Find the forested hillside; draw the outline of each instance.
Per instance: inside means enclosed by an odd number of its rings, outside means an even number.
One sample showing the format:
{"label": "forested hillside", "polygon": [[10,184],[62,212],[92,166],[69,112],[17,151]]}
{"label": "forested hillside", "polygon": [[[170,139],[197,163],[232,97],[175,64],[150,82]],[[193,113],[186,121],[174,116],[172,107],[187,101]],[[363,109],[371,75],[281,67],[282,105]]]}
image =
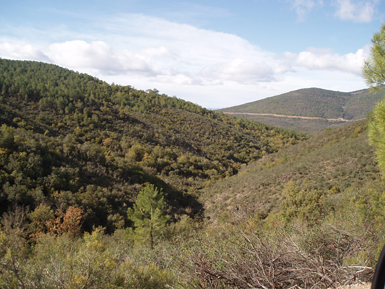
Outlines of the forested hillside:
{"label": "forested hillside", "polygon": [[176,98],[158,94],[157,90],[140,91],[128,86],[109,85],[89,75],[81,74],[49,64],[0,59],[0,116],[1,130],[0,145],[1,151],[0,180],[2,213],[13,204],[28,206],[32,210],[43,202],[58,210],[64,211],[70,206],[80,207],[85,212],[83,227],[88,230],[101,224],[111,230],[129,225],[126,212],[144,183],[151,183],[164,188],[167,197],[175,212],[195,214],[201,210],[201,206],[195,199],[196,191],[209,182],[236,174],[242,165],[304,139],[303,135],[216,113]]}
{"label": "forested hillside", "polygon": [[329,127],[336,127],[345,125],[352,121],[366,118],[368,112],[372,110],[377,102],[381,100],[385,92],[384,88],[372,93],[369,89],[345,93],[315,88],[302,89],[271,97],[245,104],[219,110],[225,113],[230,113],[235,116],[265,123],[283,128],[291,129],[305,133],[314,134],[323,130]]}

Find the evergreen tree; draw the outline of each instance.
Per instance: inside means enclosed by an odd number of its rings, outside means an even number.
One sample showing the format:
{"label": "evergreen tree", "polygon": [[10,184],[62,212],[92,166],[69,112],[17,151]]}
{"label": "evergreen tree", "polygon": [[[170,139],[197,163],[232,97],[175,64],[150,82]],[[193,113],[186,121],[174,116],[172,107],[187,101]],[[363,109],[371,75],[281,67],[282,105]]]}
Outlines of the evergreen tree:
{"label": "evergreen tree", "polygon": [[374,34],[372,40],[371,39],[372,45],[371,50],[370,59],[366,61],[363,68],[363,72],[365,80],[369,87],[373,88],[377,88],[383,85],[385,81],[385,23],[381,27],[380,31]]}
{"label": "evergreen tree", "polygon": [[[363,73],[367,84],[373,89],[383,86],[385,79],[385,24],[383,24],[379,32],[378,32],[373,35],[370,59],[364,62]],[[380,169],[385,173],[385,100],[383,100],[377,104],[373,112],[373,116],[369,123],[369,137],[370,141],[376,148],[376,154]]]}
{"label": "evergreen tree", "polygon": [[383,100],[377,104],[373,112],[372,118],[369,122],[368,126],[369,130],[368,131],[370,143],[374,145],[376,149],[376,153],[378,164],[381,170],[384,174],[385,170],[385,100]]}
{"label": "evergreen tree", "polygon": [[154,241],[156,237],[162,234],[169,219],[169,215],[166,214],[166,203],[164,199],[162,189],[160,190],[153,185],[149,184],[141,190],[137,197],[136,201],[132,208],[128,208],[128,218],[133,221],[135,226],[134,235],[136,241],[149,242],[152,250],[154,247]]}

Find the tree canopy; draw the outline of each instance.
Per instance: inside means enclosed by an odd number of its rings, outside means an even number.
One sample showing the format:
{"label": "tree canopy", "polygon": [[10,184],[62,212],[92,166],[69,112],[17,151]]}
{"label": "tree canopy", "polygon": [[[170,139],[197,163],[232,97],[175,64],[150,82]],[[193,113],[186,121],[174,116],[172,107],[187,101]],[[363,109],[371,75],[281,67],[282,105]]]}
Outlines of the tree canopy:
{"label": "tree canopy", "polygon": [[163,192],[151,184],[149,184],[141,190],[137,197],[136,201],[132,208],[128,208],[127,213],[130,220],[134,222],[135,228],[135,232],[134,236],[142,241],[149,241],[152,250],[154,247],[154,239],[164,231],[166,224],[170,218],[170,216],[166,214],[166,203],[163,196]]}
{"label": "tree canopy", "polygon": [[363,70],[364,77],[368,86],[372,88],[377,88],[383,85],[385,81],[385,23],[381,27],[380,31],[374,34],[372,40],[371,39],[372,45],[371,49],[370,58],[365,62]]}
{"label": "tree canopy", "polygon": [[126,227],[130,224],[126,212],[132,205],[144,183],[150,183],[163,190],[166,201],[172,210],[191,215],[200,214],[203,209],[196,196],[197,191],[213,182],[236,174],[242,166],[265,155],[305,139],[304,135],[255,122],[243,120],[205,109],[193,103],[159,93],[156,89],[144,91],[135,89],[130,86],[111,85],[91,76],[75,72],[50,64],[28,61],[15,61],[0,59],[0,215],[14,204],[26,206],[32,211],[43,203],[64,214],[70,206],[83,210],[82,230],[91,231],[94,226],[104,226],[109,234],[116,229]]}

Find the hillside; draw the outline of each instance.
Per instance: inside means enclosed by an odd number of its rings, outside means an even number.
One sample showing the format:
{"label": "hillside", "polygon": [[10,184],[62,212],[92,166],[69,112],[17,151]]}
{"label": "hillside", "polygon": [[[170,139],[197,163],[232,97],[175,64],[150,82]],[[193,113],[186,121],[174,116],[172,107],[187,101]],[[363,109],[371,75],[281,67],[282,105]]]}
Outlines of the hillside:
{"label": "hillside", "polygon": [[238,175],[222,180],[211,186],[203,189],[202,201],[205,205],[206,213],[213,221],[222,216],[234,211],[265,216],[272,211],[278,210],[283,199],[283,193],[286,183],[293,182],[300,188],[308,191],[313,190],[328,192],[335,186],[342,192],[352,187],[360,187],[375,180],[379,180],[379,172],[375,162],[373,149],[368,143],[367,138],[366,125],[364,121],[358,121],[343,127],[330,129],[312,138],[294,146],[284,149],[277,153],[272,154],[250,164],[241,170]]}
{"label": "hillside", "polygon": [[383,97],[385,89],[372,93],[368,89],[346,93],[327,90],[316,88],[310,88],[308,89],[302,89],[271,97],[242,105],[221,109],[222,112],[243,118],[258,121],[283,128],[291,129],[305,133],[314,134],[323,130],[329,127],[336,127],[344,125],[352,121],[366,118],[367,113],[372,110],[375,104]]}
{"label": "hillside", "polygon": [[[246,248],[252,247],[252,254],[268,264],[269,260],[278,260],[282,258],[282,271],[273,275],[287,280],[286,270],[292,260],[300,264],[304,258],[313,258],[309,265],[321,260],[323,276],[327,276],[329,284],[319,288],[339,288],[343,283],[336,282],[341,274],[347,274],[346,283],[353,280],[370,281],[374,267],[385,242],[383,225],[385,218],[383,213],[385,184],[377,166],[373,149],[368,143],[366,121],[362,120],[337,128],[330,128],[308,140],[265,157],[246,166],[237,175],[221,180],[202,190],[201,201],[205,206],[206,215],[213,228],[234,225],[246,240]],[[216,273],[241,281],[245,267],[244,261],[233,260],[234,254],[222,249],[223,244],[219,243],[217,256],[204,259],[218,265]],[[294,284],[302,282],[311,275],[302,274],[303,265],[292,271],[301,276]],[[299,260],[292,254],[303,248],[307,253],[300,253]],[[309,281],[304,288],[314,288],[315,281]],[[238,247],[229,245],[226,249],[236,251]],[[273,265],[268,267],[278,271],[279,266]],[[286,259],[282,257],[286,254],[292,256]],[[215,258],[221,258],[217,263]],[[344,270],[350,268],[350,273]],[[254,266],[260,264],[255,261]],[[266,254],[270,256],[263,259]]]}
{"label": "hillside", "polygon": [[0,122],[1,126],[0,141],[0,187],[2,188],[0,214],[13,204],[28,206],[32,210],[42,202],[64,212],[69,206],[80,207],[85,213],[83,228],[89,230],[94,226],[102,225],[111,230],[129,225],[125,211],[131,206],[143,184],[151,183],[163,188],[170,205],[177,214],[188,213],[192,215],[201,212],[201,205],[196,199],[197,191],[210,182],[236,174],[242,165],[304,139],[303,135],[289,131],[216,113],[177,98],[159,94],[156,90],[140,91],[128,86],[110,85],[93,77],[44,63],[0,59]]}

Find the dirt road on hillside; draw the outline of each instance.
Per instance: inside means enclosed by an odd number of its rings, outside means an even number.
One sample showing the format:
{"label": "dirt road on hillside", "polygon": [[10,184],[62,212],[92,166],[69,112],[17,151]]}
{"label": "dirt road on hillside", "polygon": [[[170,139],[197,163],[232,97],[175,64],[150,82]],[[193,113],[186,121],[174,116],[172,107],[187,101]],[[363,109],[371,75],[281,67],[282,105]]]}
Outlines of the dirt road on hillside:
{"label": "dirt road on hillside", "polygon": [[353,120],[349,120],[342,118],[331,118],[313,117],[298,116],[286,115],[277,114],[261,113],[250,113],[232,112],[224,112],[224,114],[237,115],[247,115],[266,116],[270,116],[286,118],[295,118],[311,120],[320,120],[335,121],[339,121],[348,122]]}

